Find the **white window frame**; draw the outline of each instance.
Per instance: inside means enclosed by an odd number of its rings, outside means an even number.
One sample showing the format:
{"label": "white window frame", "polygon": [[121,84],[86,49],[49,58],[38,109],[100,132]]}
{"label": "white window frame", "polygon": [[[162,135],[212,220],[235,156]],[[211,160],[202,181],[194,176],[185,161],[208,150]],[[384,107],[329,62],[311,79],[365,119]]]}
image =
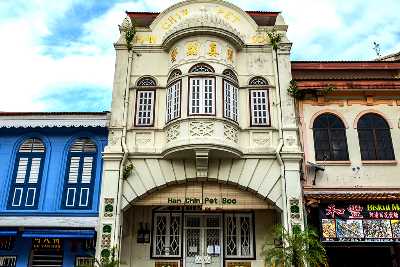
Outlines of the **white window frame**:
{"label": "white window frame", "polygon": [[[154,122],[154,114],[155,98],[155,94],[156,94],[155,90],[137,90],[136,95],[136,103],[135,122],[135,126],[153,126]],[[141,103],[141,101],[146,94],[150,94],[146,98],[146,103]]]}
{"label": "white window frame", "polygon": [[182,84],[181,80],[179,80],[175,82],[168,86],[166,94],[167,111],[166,118],[166,122],[169,122],[180,117],[181,113],[181,96]]}
{"label": "white window frame", "polygon": [[[249,91],[250,103],[250,108],[251,126],[270,126],[270,122],[269,101],[269,91],[266,89],[250,89]],[[258,94],[255,97],[254,94]],[[264,94],[261,97],[260,94]]]}
{"label": "white window frame", "polygon": [[[254,258],[254,231],[253,214],[251,213],[225,213],[224,216],[224,220],[225,224],[227,223],[227,218],[230,217],[235,217],[236,219],[236,255],[228,255],[227,252],[228,247],[227,245],[228,233],[227,231],[229,226],[225,225],[224,229],[224,237],[223,244],[225,249],[224,250],[224,257],[228,259],[233,258],[244,258],[242,259]],[[249,246],[249,250],[250,254],[248,255],[242,255],[240,241],[241,243],[241,226],[239,222],[241,217],[245,217],[249,219],[249,227],[250,227],[249,231],[250,237]]]}
{"label": "white window frame", "polygon": [[[180,258],[182,255],[182,222],[183,224],[182,218],[182,214],[180,213],[154,213],[153,222],[153,226],[152,247],[153,249],[152,253],[154,258]],[[175,216],[179,217],[179,242],[178,240],[179,248],[179,254],[177,255],[169,255],[169,245],[171,241],[170,228],[171,216]],[[157,227],[156,223],[158,217],[165,217],[166,219],[166,224],[165,245],[165,255],[160,254],[156,254],[157,250],[157,236],[156,238],[157,232]]]}
{"label": "white window frame", "polygon": [[[216,81],[215,77],[190,77],[189,80],[189,115],[215,115],[215,85]],[[196,86],[198,90],[198,98],[194,99],[193,95],[194,87],[194,82],[198,81]],[[211,88],[211,92],[207,92],[205,87],[210,85],[207,85],[207,82],[211,82]],[[210,101],[208,97],[210,93],[211,93],[211,106],[205,104],[206,101]],[[199,104],[194,107],[193,105],[193,101],[195,101]],[[192,110],[196,107],[197,111]]]}
{"label": "white window frame", "polygon": [[232,120],[236,122],[238,122],[238,93],[239,95],[238,87],[229,81],[223,80],[223,91],[224,99],[223,103],[224,117]]}

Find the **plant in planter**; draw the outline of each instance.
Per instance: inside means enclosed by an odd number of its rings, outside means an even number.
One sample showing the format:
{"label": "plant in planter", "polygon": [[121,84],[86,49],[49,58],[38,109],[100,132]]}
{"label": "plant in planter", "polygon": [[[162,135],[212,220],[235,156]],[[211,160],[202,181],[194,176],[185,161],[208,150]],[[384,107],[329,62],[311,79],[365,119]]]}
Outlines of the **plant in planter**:
{"label": "plant in planter", "polygon": [[103,249],[101,252],[101,256],[100,260],[99,260],[94,257],[93,258],[92,264],[87,264],[77,266],[79,267],[114,267],[119,266],[120,262],[121,263],[118,259],[116,255],[116,248],[114,247],[110,249]]}
{"label": "plant in planter", "polygon": [[266,266],[300,267],[311,266],[309,267],[329,266],[325,249],[319,239],[317,232],[311,229],[302,230],[298,227],[294,228],[292,233],[289,232],[281,226],[278,226],[275,231],[275,240],[281,241],[282,245],[273,247],[269,244],[265,243],[262,248],[262,254],[265,259]]}
{"label": "plant in planter", "polygon": [[126,164],[123,170],[123,178],[126,179],[129,177],[132,172],[132,171],[134,167],[132,163],[130,162],[127,164]]}

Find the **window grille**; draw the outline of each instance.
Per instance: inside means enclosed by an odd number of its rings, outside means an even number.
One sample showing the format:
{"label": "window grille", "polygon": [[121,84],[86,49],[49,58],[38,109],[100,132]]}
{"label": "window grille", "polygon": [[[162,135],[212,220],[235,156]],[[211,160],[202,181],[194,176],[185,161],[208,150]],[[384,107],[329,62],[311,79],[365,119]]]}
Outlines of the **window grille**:
{"label": "window grille", "polygon": [[225,69],[222,74],[230,78],[236,82],[238,82],[238,80],[234,72],[230,69]]}
{"label": "window grille", "polygon": [[153,240],[153,257],[179,257],[181,254],[181,214],[175,213],[155,213],[153,223],[154,223]]}
{"label": "window grille", "polygon": [[76,267],[82,267],[80,266],[90,267],[94,266],[95,260],[93,257],[76,257],[75,264]]}
{"label": "window grille", "polygon": [[215,112],[215,79],[211,78],[203,77],[199,78],[190,78],[189,106],[189,115],[214,114]]}
{"label": "window grille", "polygon": [[231,83],[227,81],[224,80],[223,85],[224,83],[224,117],[233,120],[237,122],[238,120],[238,88]]}
{"label": "window grille", "polygon": [[263,86],[268,85],[268,84],[267,80],[261,77],[257,76],[258,77],[254,77],[249,81],[249,85],[259,86]]}
{"label": "window grille", "polygon": [[138,86],[147,87],[151,86],[155,86],[157,85],[155,80],[153,78],[149,77],[143,77],[138,80],[136,85]]}
{"label": "window grille", "polygon": [[168,79],[168,81],[170,81],[182,75],[182,74],[181,70],[177,69],[174,69],[171,73]]}
{"label": "window grille", "polygon": [[69,150],[66,178],[63,193],[62,204],[62,208],[67,209],[90,209],[91,207],[95,175],[95,160],[97,149],[95,144],[88,138],[78,138],[71,146]]}
{"label": "window grille", "polygon": [[168,122],[177,118],[180,117],[181,94],[181,81],[177,81],[169,86],[167,89],[167,122]]}
{"label": "window grille", "polygon": [[139,90],[138,92],[137,90],[136,109],[136,114],[135,125],[138,126],[152,126],[154,118],[153,119],[154,114],[155,92],[156,91],[147,91]]}
{"label": "window grille", "polygon": [[45,147],[41,140],[34,138],[29,138],[20,147],[17,154],[14,174],[8,201],[8,209],[36,209],[37,207],[39,195],[45,152]]}
{"label": "window grille", "polygon": [[317,161],[336,161],[347,160],[349,159],[348,154],[345,125],[343,123],[338,117],[333,114],[326,113],[319,116],[315,119],[313,126],[315,157]]}
{"label": "window grille", "polygon": [[362,116],[359,120],[357,126],[360,148],[361,156],[362,160],[395,160],[394,152],[390,130],[388,123],[381,116],[377,114],[370,113]]}
{"label": "window grille", "polygon": [[189,71],[189,73],[196,72],[206,72],[213,73],[215,72],[213,68],[209,65],[205,64],[197,64],[193,66],[192,66]]}
{"label": "window grille", "polygon": [[250,94],[251,122],[251,126],[269,126],[270,124],[269,106],[268,91],[266,90],[250,90]]}
{"label": "window grille", "polygon": [[253,240],[254,236],[254,232],[251,214],[225,214],[225,233],[224,237],[225,255],[226,258],[249,258],[253,257],[254,253]]}

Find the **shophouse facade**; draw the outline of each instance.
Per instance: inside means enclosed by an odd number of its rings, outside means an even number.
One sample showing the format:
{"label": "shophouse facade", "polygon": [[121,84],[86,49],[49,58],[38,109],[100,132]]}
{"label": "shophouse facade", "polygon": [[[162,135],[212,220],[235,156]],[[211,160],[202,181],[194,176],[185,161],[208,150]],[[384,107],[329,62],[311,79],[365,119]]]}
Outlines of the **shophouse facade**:
{"label": "shophouse facade", "polygon": [[0,119],[0,266],[12,267],[41,266],[76,266],[90,263],[90,256],[94,253],[98,220],[98,206],[100,195],[102,164],[102,152],[107,142],[107,113],[14,113],[0,112]]}
{"label": "shophouse facade", "polygon": [[[264,266],[264,260],[260,254],[263,243],[273,246],[274,242],[272,235],[274,226],[281,223],[288,228],[303,226],[302,201],[300,178],[300,164],[302,157],[295,117],[294,101],[285,91],[291,79],[290,54],[291,44],[286,36],[287,26],[279,12],[246,12],[231,4],[223,1],[198,0],[181,2],[159,13],[129,12],[120,27],[121,36],[115,44],[116,60],[108,145],[105,149],[99,232],[97,248],[98,255],[107,256],[117,245],[122,266]],[[271,30],[281,34],[282,38],[275,54],[267,35]],[[125,37],[134,22],[136,33],[132,42],[132,50],[128,50]]]}
{"label": "shophouse facade", "polygon": [[300,127],[304,151],[304,195],[308,217],[308,224],[317,227],[320,231],[322,240],[327,249],[331,266],[399,266],[400,186],[398,160],[400,156],[400,61],[318,62],[291,62],[293,79],[297,82],[297,89],[304,94],[304,98],[298,100]]}

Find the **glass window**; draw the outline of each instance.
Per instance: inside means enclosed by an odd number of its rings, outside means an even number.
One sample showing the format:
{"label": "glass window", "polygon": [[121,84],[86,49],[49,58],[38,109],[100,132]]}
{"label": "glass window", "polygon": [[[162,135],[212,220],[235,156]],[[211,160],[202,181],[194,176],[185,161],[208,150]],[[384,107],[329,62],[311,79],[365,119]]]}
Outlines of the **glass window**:
{"label": "glass window", "polygon": [[76,140],[70,148],[68,158],[64,188],[63,192],[62,205],[62,209],[90,209],[92,206],[93,191],[95,176],[96,145],[88,138],[81,138]]}
{"label": "glass window", "polygon": [[212,78],[206,77],[197,77],[188,79],[190,83],[189,102],[189,115],[215,115],[215,78],[211,77]]}
{"label": "glass window", "polygon": [[251,126],[270,126],[269,103],[268,94],[268,90],[262,89],[258,89],[260,90],[250,90],[250,98],[251,120]]}
{"label": "glass window", "polygon": [[155,80],[153,78],[149,77],[143,77],[138,80],[136,85],[138,86],[145,87],[153,87],[157,85]]}
{"label": "glass window", "polygon": [[181,102],[181,81],[177,81],[167,87],[167,122],[168,122],[175,119],[180,117],[180,112],[181,106],[180,108]]}
{"label": "glass window", "polygon": [[319,116],[314,120],[313,128],[314,140],[315,155],[316,161],[340,161],[349,160],[348,152],[345,126],[341,120],[334,114],[327,113]]}
{"label": "glass window", "polygon": [[371,113],[362,116],[359,120],[357,126],[360,148],[361,156],[362,160],[393,160],[395,159],[392,141],[391,137],[390,128],[386,121],[379,115]]}
{"label": "glass window", "polygon": [[224,237],[225,255],[226,258],[250,258],[254,256],[254,249],[253,244],[254,232],[252,218],[252,214],[225,214],[225,233]]}
{"label": "glass window", "polygon": [[138,126],[152,126],[154,121],[154,111],[155,95],[155,91],[153,90],[146,91],[142,90],[138,90],[137,92],[136,103],[136,114],[135,125]]}
{"label": "glass window", "polygon": [[181,214],[177,213],[155,213],[153,223],[153,257],[181,257]]}
{"label": "glass window", "polygon": [[238,120],[238,88],[235,86],[230,82],[224,80],[223,85],[224,83],[224,117],[233,120],[237,122]]}
{"label": "glass window", "polygon": [[8,201],[8,209],[15,209],[21,208],[26,209],[36,209],[38,205],[38,201],[40,192],[40,187],[43,169],[43,165],[45,154],[45,147],[41,140],[36,138],[32,138],[25,141],[20,147],[17,154],[14,174]]}

